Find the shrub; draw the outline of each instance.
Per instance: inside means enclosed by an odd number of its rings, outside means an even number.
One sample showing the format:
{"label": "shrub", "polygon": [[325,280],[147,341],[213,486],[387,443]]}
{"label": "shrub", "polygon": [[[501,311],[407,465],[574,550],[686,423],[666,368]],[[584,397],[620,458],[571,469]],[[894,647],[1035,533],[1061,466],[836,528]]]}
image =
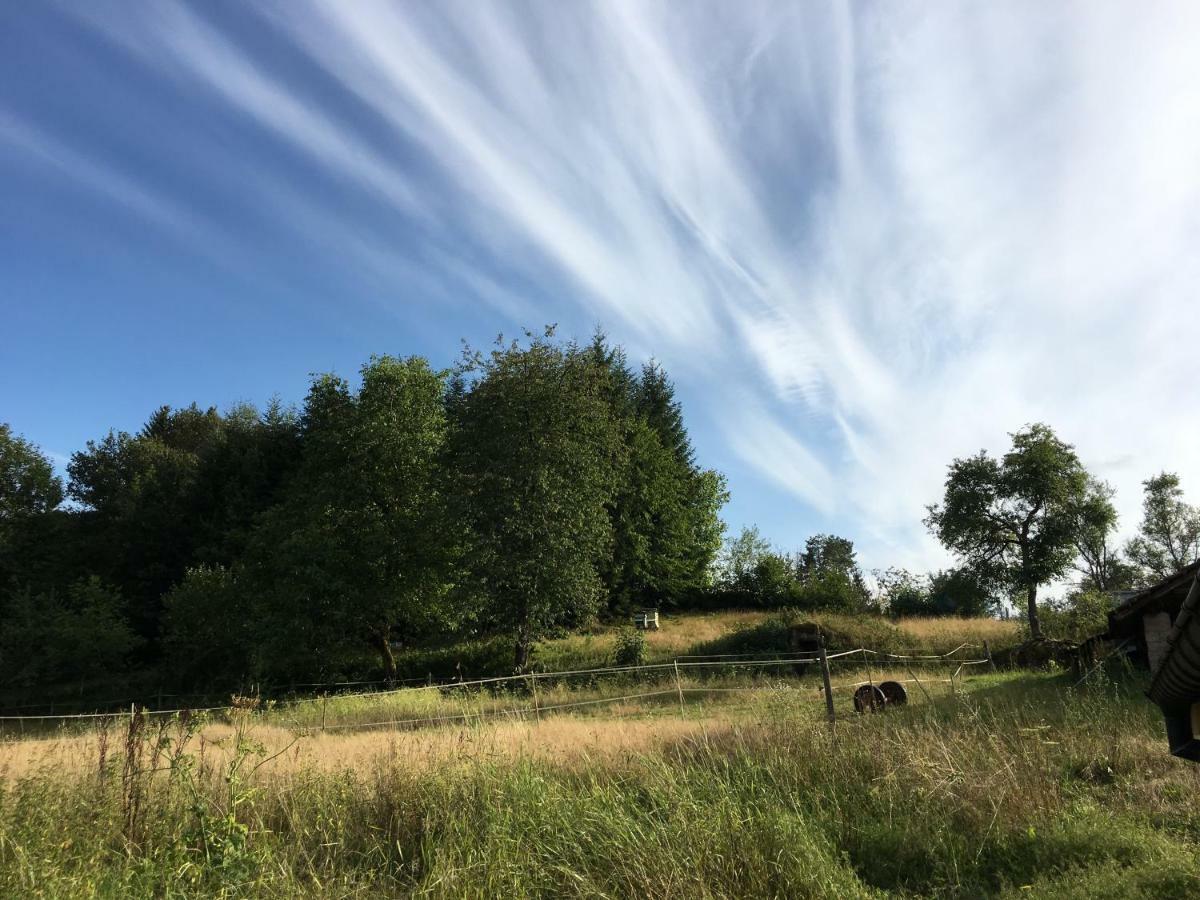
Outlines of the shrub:
{"label": "shrub", "polygon": [[622,628],[617,637],[614,657],[616,665],[623,666],[639,666],[644,664],[647,646],[646,638],[644,632],[633,628]]}

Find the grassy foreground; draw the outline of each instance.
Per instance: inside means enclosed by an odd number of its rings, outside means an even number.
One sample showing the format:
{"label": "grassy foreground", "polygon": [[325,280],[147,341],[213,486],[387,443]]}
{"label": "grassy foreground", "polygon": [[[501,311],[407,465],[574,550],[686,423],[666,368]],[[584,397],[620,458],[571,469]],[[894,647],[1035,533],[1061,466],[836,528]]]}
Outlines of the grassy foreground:
{"label": "grassy foreground", "polygon": [[0,896],[291,896],[869,897],[874,896],[1179,897],[1200,891],[1200,769],[1167,756],[1154,710],[1128,678],[1073,691],[1065,677],[1020,674],[974,677],[966,690],[869,717],[842,716],[833,736],[812,704],[763,686],[760,705],[735,718],[700,711],[628,721],[561,717],[540,724],[512,722],[371,736],[376,745],[352,756],[343,742],[314,755],[302,739],[279,749],[246,718],[216,748],[179,725],[161,735],[122,735],[68,762],[65,745],[49,744],[19,771],[0,761]]}

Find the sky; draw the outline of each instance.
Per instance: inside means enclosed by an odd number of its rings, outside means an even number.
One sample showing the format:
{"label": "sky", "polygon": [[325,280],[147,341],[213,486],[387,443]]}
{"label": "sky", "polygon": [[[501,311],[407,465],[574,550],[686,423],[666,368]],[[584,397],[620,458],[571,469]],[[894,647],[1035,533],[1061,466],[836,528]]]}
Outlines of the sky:
{"label": "sky", "polygon": [[1142,480],[1161,470],[1178,471],[1193,501],[1200,501],[1200,425],[1196,338],[1200,309],[1200,6],[1190,3],[687,2],[398,2],[49,1],[0,4],[0,418],[62,463],[111,428],[136,431],[156,406],[302,400],[311,372],[352,375],[372,353],[421,354],[450,366],[461,349],[556,322],[560,336],[586,338],[599,326],[638,360],[657,358],[675,380],[701,463],[726,473],[733,498],[724,512],[731,531],[752,523],[784,550],[821,531],[854,538],[864,567],[940,567],[948,559],[920,523],[954,457],[1007,448],[1008,434],[1033,421],[1048,422],[1116,492],[1123,535],[1137,528]]}

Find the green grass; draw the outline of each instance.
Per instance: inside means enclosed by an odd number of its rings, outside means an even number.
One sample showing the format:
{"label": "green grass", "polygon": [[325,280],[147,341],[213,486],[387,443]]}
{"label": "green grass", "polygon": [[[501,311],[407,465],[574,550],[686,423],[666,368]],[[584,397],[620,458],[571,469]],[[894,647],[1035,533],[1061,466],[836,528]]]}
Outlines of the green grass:
{"label": "green grass", "polygon": [[[799,622],[812,622],[822,626],[830,653],[862,647],[893,652],[914,651],[945,653],[966,642],[978,647],[987,639],[996,653],[1017,643],[1016,623],[989,619],[933,619],[911,618],[894,621],[880,616],[750,610],[693,613],[662,614],[660,630],[647,633],[647,662],[658,662],[693,654],[786,652],[789,648],[788,629]],[[498,637],[447,644],[434,648],[412,648],[396,655],[401,676],[440,680],[452,676],[484,677],[511,673],[513,650],[509,638]],[[587,629],[538,642],[531,657],[535,668],[547,672],[612,665],[617,636],[624,624],[598,624]]]}
{"label": "green grass", "polygon": [[461,897],[1182,897],[1200,892],[1200,768],[1167,755],[1160,720],[1130,675],[1075,691],[1065,676],[1008,673],[971,679],[966,692],[864,718],[844,714],[832,734],[815,705],[762,685],[759,708],[727,727],[709,727],[640,753],[548,761],[515,756],[456,757],[434,767],[418,767],[393,752],[368,765],[249,769],[259,759],[252,727],[239,735],[245,749],[216,764],[187,743],[172,764],[173,747],[130,747],[146,772],[127,774],[123,747],[110,748],[105,766],[47,766],[4,781],[0,796],[0,896]]}

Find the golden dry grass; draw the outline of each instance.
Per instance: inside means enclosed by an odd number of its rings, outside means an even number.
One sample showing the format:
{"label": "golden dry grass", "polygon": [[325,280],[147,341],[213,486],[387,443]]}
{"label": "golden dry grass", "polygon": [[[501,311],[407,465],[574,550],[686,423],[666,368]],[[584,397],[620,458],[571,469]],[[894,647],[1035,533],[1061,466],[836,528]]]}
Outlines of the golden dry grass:
{"label": "golden dry grass", "polygon": [[1018,622],[1014,619],[1005,620],[988,618],[959,618],[955,617],[933,618],[916,617],[896,619],[896,627],[922,642],[941,645],[953,640],[976,644],[980,644],[985,640],[994,645],[1011,643],[1017,634]]}
{"label": "golden dry grass", "polygon": [[[728,720],[713,716],[684,719],[663,717],[627,719],[617,717],[584,719],[562,716],[539,722],[505,722],[414,731],[374,730],[298,734],[285,728],[260,724],[252,726],[247,735],[262,746],[263,757],[270,759],[260,772],[265,775],[311,770],[332,771],[347,769],[365,771],[382,764],[420,772],[455,764],[530,759],[554,763],[591,765],[654,752],[685,737],[705,733],[718,733],[731,726]],[[58,738],[0,743],[0,783],[11,782],[37,773],[76,774],[99,769],[101,739],[97,733]],[[195,751],[220,769],[230,756],[234,729],[225,723],[205,726],[195,740]],[[120,734],[111,732],[108,753],[113,753]]]}
{"label": "golden dry grass", "polygon": [[[599,706],[546,712],[540,721],[527,714],[483,721],[426,723],[418,727],[363,727],[359,722],[379,720],[383,714],[370,715],[369,698],[356,698],[355,714],[368,716],[343,722],[330,715],[328,731],[311,722],[303,726],[287,723],[285,710],[254,714],[247,734],[262,747],[263,775],[304,771],[371,770],[383,764],[420,772],[462,763],[527,759],[568,766],[600,765],[657,752],[690,736],[719,737],[742,723],[786,718],[822,722],[826,711],[816,675],[801,679],[780,678],[754,682],[732,678],[705,681],[682,679],[686,708],[681,717],[673,683],[623,687],[607,692],[612,697],[649,688],[667,689],[668,696],[617,701]],[[126,720],[116,719],[104,739],[98,731],[0,742],[0,785],[39,773],[77,774],[99,769],[101,758],[119,752]],[[863,666],[856,660],[843,659],[832,664],[835,703],[843,717],[851,714],[853,688],[866,681],[898,680],[906,684],[912,704],[924,703],[925,696],[942,697],[950,691],[948,667],[916,671],[924,690],[915,683],[912,670]],[[235,729],[225,721],[206,724],[194,739],[198,755],[220,769],[229,760]],[[560,688],[548,692],[546,700],[558,702],[607,696],[594,688],[576,692]],[[420,692],[423,697],[437,697],[436,692]]]}

